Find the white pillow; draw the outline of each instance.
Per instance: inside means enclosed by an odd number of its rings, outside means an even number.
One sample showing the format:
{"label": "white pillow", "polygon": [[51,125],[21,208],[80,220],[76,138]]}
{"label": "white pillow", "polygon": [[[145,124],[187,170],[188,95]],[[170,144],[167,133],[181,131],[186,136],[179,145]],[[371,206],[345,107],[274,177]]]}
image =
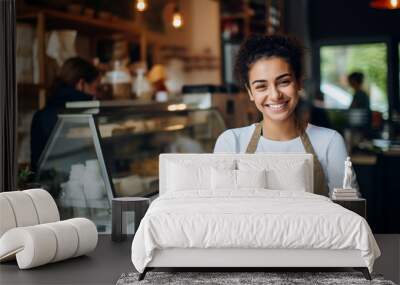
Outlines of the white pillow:
{"label": "white pillow", "polygon": [[211,189],[210,167],[204,166],[205,167],[193,166],[187,166],[171,162],[168,166],[168,173],[167,186],[170,191],[181,191],[199,189]]}
{"label": "white pillow", "polygon": [[252,171],[246,170],[236,170],[236,174],[237,188],[267,188],[267,172],[264,168],[263,170],[256,171],[258,170],[250,170]]}
{"label": "white pillow", "polygon": [[264,170],[250,170],[252,171],[244,170],[239,170],[219,169],[211,168],[211,180],[212,184],[211,188],[214,190],[238,190],[242,188],[266,188],[267,184],[266,171]]}
{"label": "white pillow", "polygon": [[167,191],[204,190],[211,191],[211,168],[220,169],[235,169],[236,161],[231,159],[200,159],[201,157],[198,159],[188,159],[182,158],[168,161],[166,165],[166,185]]}
{"label": "white pillow", "polygon": [[238,166],[239,170],[253,170],[266,169],[266,175],[267,187],[265,188],[276,190],[303,191],[312,191],[310,176],[310,170],[305,160],[281,160],[277,161],[263,160],[238,160]]}
{"label": "white pillow", "polygon": [[210,187],[214,190],[222,189],[229,190],[235,190],[236,188],[236,170],[226,169],[221,169],[211,168],[211,180],[212,186]]}
{"label": "white pillow", "polygon": [[275,169],[267,171],[268,188],[275,190],[301,191],[305,192],[308,186],[308,181],[306,173],[306,166],[308,166],[304,163],[294,165],[293,168],[287,169],[284,171],[279,169]]}

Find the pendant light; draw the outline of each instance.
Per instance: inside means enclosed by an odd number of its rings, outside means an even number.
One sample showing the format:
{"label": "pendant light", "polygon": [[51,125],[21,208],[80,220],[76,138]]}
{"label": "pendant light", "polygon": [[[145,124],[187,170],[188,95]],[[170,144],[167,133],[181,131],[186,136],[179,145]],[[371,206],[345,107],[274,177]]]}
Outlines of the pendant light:
{"label": "pendant light", "polygon": [[174,9],[174,11],[172,19],[172,26],[177,29],[181,28],[183,25],[183,18],[179,8],[179,6],[177,2]]}
{"label": "pendant light", "polygon": [[400,9],[400,0],[374,0],[370,2],[370,6],[377,9]]}
{"label": "pendant light", "polygon": [[148,6],[147,1],[148,0],[136,0],[136,9],[140,12],[142,12],[146,10]]}

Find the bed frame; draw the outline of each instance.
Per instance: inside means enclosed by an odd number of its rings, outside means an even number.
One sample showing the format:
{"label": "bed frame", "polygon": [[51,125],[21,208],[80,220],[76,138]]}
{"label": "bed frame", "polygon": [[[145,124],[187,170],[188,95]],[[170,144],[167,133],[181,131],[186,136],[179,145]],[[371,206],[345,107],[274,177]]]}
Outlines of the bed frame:
{"label": "bed frame", "polygon": [[[254,268],[259,269],[283,268],[287,269],[294,268],[341,268],[348,267],[362,272],[367,281],[372,279],[359,250],[340,250],[318,249],[275,249],[221,248],[217,249],[213,248],[206,249],[188,248],[171,248],[169,249],[156,250],[152,260],[145,269],[139,276],[139,280],[143,280],[147,272],[157,268],[200,268],[212,271],[218,268],[228,268],[237,271],[252,271]],[[312,156],[308,154],[257,154],[257,156],[245,154],[163,154],[160,157],[160,195],[166,192],[166,170],[167,160],[182,159],[188,160],[199,159],[209,160],[218,158],[231,159],[244,158],[249,159],[256,158],[275,159],[279,158],[292,159],[305,159],[312,170]],[[312,171],[310,171],[310,180],[312,183]]]}
{"label": "bed frame", "polygon": [[156,250],[154,253],[153,259],[139,276],[139,280],[143,280],[147,272],[157,268],[202,268],[212,271],[213,268],[228,268],[243,271],[256,269],[275,268],[328,268],[349,267],[362,272],[367,281],[372,279],[359,250],[337,250],[303,249],[239,249],[235,248],[219,249],[194,249],[170,248],[172,249]]}

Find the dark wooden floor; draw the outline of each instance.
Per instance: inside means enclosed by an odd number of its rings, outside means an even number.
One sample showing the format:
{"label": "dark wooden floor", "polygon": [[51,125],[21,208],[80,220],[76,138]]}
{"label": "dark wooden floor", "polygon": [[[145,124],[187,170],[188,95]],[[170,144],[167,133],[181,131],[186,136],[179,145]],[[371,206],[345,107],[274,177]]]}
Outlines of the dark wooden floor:
{"label": "dark wooden floor", "polygon": [[374,267],[374,272],[379,273],[384,275],[385,279],[391,280],[397,284],[400,284],[400,234],[378,234],[374,235],[377,242],[381,251],[381,257],[376,260]]}
{"label": "dark wooden floor", "polygon": [[115,284],[122,273],[134,271],[130,256],[130,251],[132,239],[119,243],[112,242],[109,235],[99,235],[99,241],[96,250],[86,256],[83,256],[27,270],[19,270],[17,266],[16,262],[11,262],[0,264],[0,285],[23,284]]}
{"label": "dark wooden floor", "polygon": [[[104,235],[100,235],[98,245],[95,251],[87,256],[80,257],[28,270],[19,270],[15,262],[4,263],[0,265],[0,285],[27,284],[115,284],[121,274],[125,272],[130,272],[134,271],[130,256],[131,238],[124,242],[118,243],[112,242],[110,236]],[[382,251],[382,257],[377,260],[373,272],[383,274],[385,278],[400,284],[400,235],[375,235],[376,239]]]}

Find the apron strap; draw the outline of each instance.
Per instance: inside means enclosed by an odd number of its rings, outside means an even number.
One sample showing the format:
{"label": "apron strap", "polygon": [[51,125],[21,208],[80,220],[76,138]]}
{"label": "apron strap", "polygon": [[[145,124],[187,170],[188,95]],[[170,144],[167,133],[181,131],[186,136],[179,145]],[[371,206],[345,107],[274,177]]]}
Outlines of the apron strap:
{"label": "apron strap", "polygon": [[246,150],[247,155],[248,154],[252,154],[256,152],[257,147],[259,140],[260,139],[263,125],[263,123],[262,121],[255,124],[255,129],[253,132],[252,136]]}
{"label": "apron strap", "polygon": [[319,195],[328,196],[328,192],[326,188],[326,184],[325,177],[322,167],[318,159],[314,149],[306,132],[304,132],[300,137],[306,152],[307,153],[313,154],[313,169],[314,169],[313,173],[314,189],[314,193]]}
{"label": "apron strap", "polygon": [[[308,136],[305,131],[300,137],[306,153],[309,153],[313,155],[313,171],[314,193],[319,195],[328,196],[328,192],[326,188],[326,184],[324,172]],[[257,146],[262,133],[263,121],[262,121],[255,124],[255,128],[252,135],[248,145],[245,153],[252,154],[256,152]]]}

